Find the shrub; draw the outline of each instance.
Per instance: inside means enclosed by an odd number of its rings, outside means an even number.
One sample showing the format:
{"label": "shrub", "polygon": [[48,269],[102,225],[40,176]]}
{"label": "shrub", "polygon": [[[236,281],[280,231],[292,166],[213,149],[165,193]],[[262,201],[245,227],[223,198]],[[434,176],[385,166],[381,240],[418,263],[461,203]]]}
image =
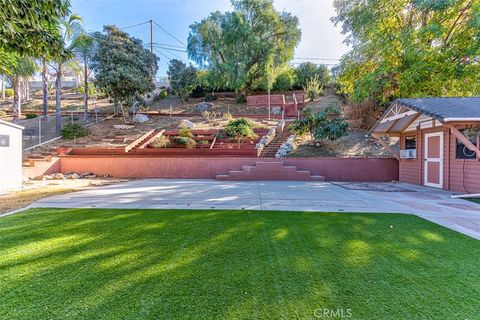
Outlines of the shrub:
{"label": "shrub", "polygon": [[214,101],[218,99],[218,97],[211,94],[207,94],[204,99],[205,102],[209,102]]}
{"label": "shrub", "polygon": [[70,140],[76,138],[87,136],[89,133],[88,129],[87,129],[81,125],[76,123],[70,123],[65,125],[61,131],[61,134],[62,138]]}
{"label": "shrub", "polygon": [[5,110],[0,110],[0,118],[3,117],[5,117],[7,114]]}
{"label": "shrub", "polygon": [[11,88],[6,88],[5,91],[5,96],[8,97],[12,97],[14,94],[14,90]]}
{"label": "shrub", "polygon": [[168,147],[171,143],[170,139],[166,136],[162,136],[164,135],[161,136],[156,138],[149,144],[149,147],[154,148],[164,148]]}
{"label": "shrub", "polygon": [[304,117],[295,120],[289,127],[290,131],[298,135],[302,135],[307,133],[311,134],[312,140],[335,140],[347,134],[348,123],[344,117],[342,117],[337,105],[329,105],[324,111],[313,113],[311,107],[305,108],[303,113]]}
{"label": "shrub", "polygon": [[201,140],[200,139],[199,144],[209,144],[209,141],[207,140]]}
{"label": "shrub", "polygon": [[308,80],[304,88],[305,94],[306,92],[306,97],[312,101],[318,98],[323,92],[323,87],[320,83],[318,76],[314,76],[314,77]]}
{"label": "shrub", "polygon": [[247,101],[246,97],[243,95],[241,95],[236,98],[236,102],[240,104],[241,103],[246,103]]}
{"label": "shrub", "polygon": [[251,138],[255,137],[255,134],[249,121],[245,119],[242,118],[238,119],[229,121],[226,128],[225,129],[226,134],[230,137],[232,138],[236,138],[240,148],[240,142],[242,138]]}
{"label": "shrub", "polygon": [[26,119],[33,119],[38,117],[38,115],[32,113],[28,113],[24,116],[26,116]]}
{"label": "shrub", "polygon": [[193,135],[190,129],[188,128],[181,128],[179,131],[179,136],[182,137],[192,138],[193,136]]}
{"label": "shrub", "polygon": [[293,69],[289,69],[278,75],[273,85],[273,90],[276,91],[287,91],[291,89],[295,83],[296,78],[295,76],[295,72]]}
{"label": "shrub", "polygon": [[233,119],[233,115],[229,112],[225,112],[224,114],[223,112],[223,118],[227,120],[231,120]]}
{"label": "shrub", "polygon": [[172,140],[173,144],[182,145],[189,149],[195,148],[196,144],[195,140],[189,137],[177,136],[173,137]]}

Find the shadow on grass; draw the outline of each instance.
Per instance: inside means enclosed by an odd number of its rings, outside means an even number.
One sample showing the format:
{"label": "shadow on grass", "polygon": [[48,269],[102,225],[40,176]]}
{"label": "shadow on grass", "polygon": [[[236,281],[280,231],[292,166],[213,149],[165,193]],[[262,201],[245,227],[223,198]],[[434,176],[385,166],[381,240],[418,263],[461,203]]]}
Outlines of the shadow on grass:
{"label": "shadow on grass", "polygon": [[314,309],[351,308],[353,319],[458,318],[474,318],[480,292],[480,249],[479,242],[416,217],[408,215],[232,211],[119,210],[110,209],[35,209],[27,212],[0,219],[0,318],[126,318],[130,319],[215,318],[313,318]]}

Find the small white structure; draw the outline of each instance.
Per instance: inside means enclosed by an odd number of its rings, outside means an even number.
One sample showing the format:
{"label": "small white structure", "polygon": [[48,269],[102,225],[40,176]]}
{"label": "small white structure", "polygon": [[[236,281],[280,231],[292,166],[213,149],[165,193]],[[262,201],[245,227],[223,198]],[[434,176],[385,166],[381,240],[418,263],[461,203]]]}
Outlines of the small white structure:
{"label": "small white structure", "polygon": [[19,189],[22,185],[22,133],[23,127],[6,121],[0,120],[0,192],[8,190]]}

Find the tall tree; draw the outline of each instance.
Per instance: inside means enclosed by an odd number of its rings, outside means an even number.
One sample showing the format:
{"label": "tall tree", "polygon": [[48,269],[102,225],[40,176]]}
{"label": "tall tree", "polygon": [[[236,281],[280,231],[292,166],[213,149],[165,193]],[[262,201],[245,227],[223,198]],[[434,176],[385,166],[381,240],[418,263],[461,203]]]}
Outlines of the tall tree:
{"label": "tall tree", "polygon": [[315,77],[318,77],[318,80],[322,86],[327,85],[331,80],[328,68],[324,65],[317,65],[311,62],[305,62],[300,64],[296,67],[295,72],[297,80],[296,85],[297,88],[302,88],[306,86],[308,81],[309,81]]}
{"label": "tall tree", "polygon": [[73,53],[74,47],[76,43],[75,39],[85,32],[82,26],[82,18],[75,14],[73,14],[61,21],[62,27],[62,40],[63,50],[53,56],[56,63],[53,67],[56,71],[55,90],[55,104],[56,126],[56,133],[60,134],[62,126],[61,107],[61,100],[62,78],[64,71],[64,64],[68,61],[73,58],[74,54]]}
{"label": "tall tree", "polygon": [[25,56],[15,55],[15,61],[12,65],[8,66],[9,73],[7,74],[13,87],[14,92],[13,107],[13,117],[14,121],[18,120],[21,116],[21,104],[22,90],[21,86],[22,82],[28,84],[28,82],[24,80],[27,79],[35,73],[38,67],[35,60],[31,57]]}
{"label": "tall tree", "polygon": [[359,101],[372,99],[385,102],[397,97],[446,96],[480,95],[480,2],[476,0],[393,0],[335,0],[334,5],[337,13],[332,22],[342,25],[342,32],[347,36],[345,41],[353,49],[341,60],[339,80],[342,92],[350,95],[352,99]]}
{"label": "tall tree", "polygon": [[88,80],[91,72],[91,68],[90,67],[92,58],[94,54],[96,46],[95,40],[93,36],[85,33],[83,33],[75,39],[74,47],[74,51],[76,55],[81,61],[83,65],[82,72],[83,79],[84,85],[84,122],[88,122],[88,114],[89,92],[89,84]]}
{"label": "tall tree", "polygon": [[214,12],[208,17],[190,26],[187,49],[189,57],[203,67],[215,70],[216,73],[224,74],[227,81],[226,85],[238,91],[250,91],[259,87],[261,83],[268,83],[266,70],[284,65],[293,57],[295,48],[299,43],[301,36],[301,32],[299,28],[298,18],[286,12],[276,12],[272,0],[232,0],[233,11],[224,13]]}
{"label": "tall tree", "polygon": [[176,59],[172,59],[169,63],[167,72],[171,88],[175,94],[179,95],[183,101],[192,92],[199,82],[199,78],[195,67],[191,65],[187,66],[184,62]]}
{"label": "tall tree", "polygon": [[42,91],[43,95],[42,104],[43,115],[46,116],[48,113],[48,97],[49,93],[48,89],[49,81],[49,77],[47,60],[46,58],[42,58],[41,60],[42,64]]}
{"label": "tall tree", "polygon": [[98,46],[92,60],[92,67],[95,73],[95,81],[96,87],[100,89],[108,95],[113,101],[116,107],[120,105],[125,122],[129,122],[130,114],[130,109],[134,103],[144,101],[142,96],[154,89],[154,79],[158,68],[157,64],[158,58],[152,53],[149,50],[145,49],[141,40],[131,37],[126,33],[114,26],[105,26],[103,34],[96,34],[95,37],[98,41]]}

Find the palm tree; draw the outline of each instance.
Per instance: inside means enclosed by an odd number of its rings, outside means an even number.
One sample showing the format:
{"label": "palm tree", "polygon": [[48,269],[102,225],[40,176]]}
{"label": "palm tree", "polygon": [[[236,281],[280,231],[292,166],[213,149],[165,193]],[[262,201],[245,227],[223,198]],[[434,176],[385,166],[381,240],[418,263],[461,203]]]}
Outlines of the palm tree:
{"label": "palm tree", "polygon": [[62,88],[61,78],[63,74],[63,65],[73,57],[73,50],[76,42],[75,40],[77,37],[85,32],[82,26],[83,21],[81,17],[75,14],[72,14],[66,19],[62,21],[64,51],[55,58],[56,66],[52,66],[56,72],[55,89],[56,131],[59,135],[62,127],[61,108],[61,86]]}
{"label": "palm tree", "polygon": [[28,87],[28,78],[32,76],[36,72],[38,67],[34,58],[26,56],[18,56],[15,63],[10,67],[9,74],[7,75],[11,82],[13,87],[14,92],[13,109],[13,117],[14,121],[17,121],[21,115],[21,85],[23,81]]}
{"label": "palm tree", "polygon": [[42,58],[41,63],[42,61],[42,79],[43,99],[43,104],[42,102],[43,108],[42,106],[43,111],[43,115],[46,116],[48,113],[48,100],[49,90],[48,92],[49,86],[49,80],[48,67],[47,60],[46,58]]}
{"label": "palm tree", "polygon": [[89,92],[88,79],[91,72],[88,67],[90,63],[94,53],[95,49],[95,44],[94,37],[85,33],[78,36],[75,41],[74,51],[81,60],[83,65],[83,70],[82,72],[84,84],[84,122],[88,122],[88,110]]}

